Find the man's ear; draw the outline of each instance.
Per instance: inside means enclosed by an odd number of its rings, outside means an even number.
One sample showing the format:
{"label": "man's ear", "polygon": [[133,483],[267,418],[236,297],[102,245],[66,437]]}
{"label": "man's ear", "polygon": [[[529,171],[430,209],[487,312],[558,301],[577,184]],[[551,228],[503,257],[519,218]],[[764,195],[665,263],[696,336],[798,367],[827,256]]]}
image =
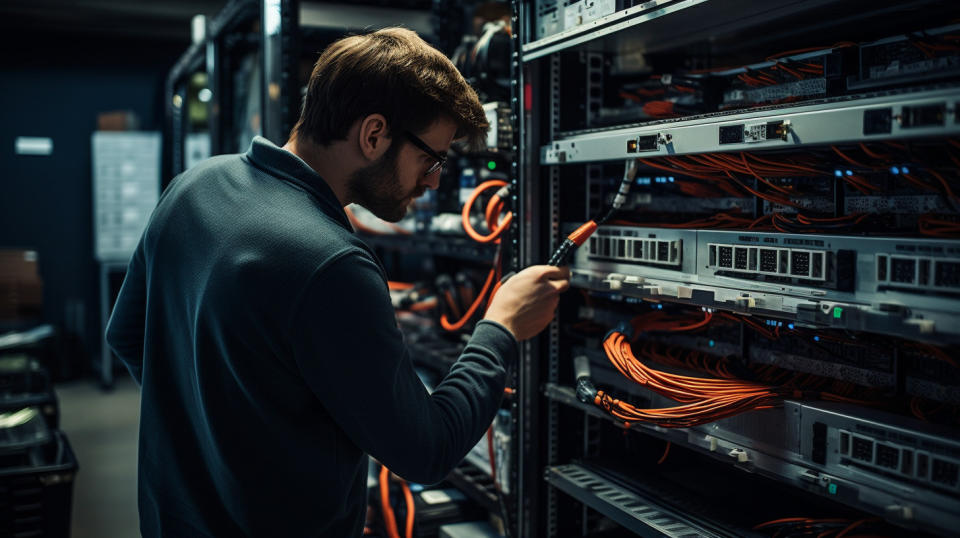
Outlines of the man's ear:
{"label": "man's ear", "polygon": [[388,149],[392,141],[388,128],[386,118],[381,114],[371,114],[360,120],[359,131],[359,148],[363,156],[367,159],[372,161],[380,158]]}

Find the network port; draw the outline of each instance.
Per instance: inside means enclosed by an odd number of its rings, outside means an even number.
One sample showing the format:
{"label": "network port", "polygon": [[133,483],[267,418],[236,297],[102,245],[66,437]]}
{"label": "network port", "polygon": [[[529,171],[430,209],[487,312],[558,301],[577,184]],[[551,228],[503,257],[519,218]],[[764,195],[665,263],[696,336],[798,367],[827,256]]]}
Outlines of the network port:
{"label": "network port", "polygon": [[891,132],[892,122],[892,110],[889,108],[883,108],[881,109],[872,109],[864,111],[863,122],[863,135],[888,134]]}
{"label": "network port", "polygon": [[719,129],[719,144],[743,143],[744,139],[744,124],[737,124],[739,125],[725,126],[721,126]]}
{"label": "network port", "polygon": [[654,151],[658,149],[659,135],[649,135],[638,137],[636,146],[638,151],[642,152],[647,151]]}
{"label": "network port", "polygon": [[926,479],[928,475],[929,467],[929,455],[922,453],[918,453],[917,456],[916,477],[922,479]]}
{"label": "network port", "polygon": [[733,268],[733,247],[729,246],[719,246],[718,266],[725,268]]}
{"label": "network port", "polygon": [[900,472],[911,477],[913,472],[914,455],[913,451],[904,449],[901,453],[901,465]]}
{"label": "network port", "polygon": [[760,249],[760,271],[771,273],[777,273],[777,267],[778,253],[776,250],[768,249]]}
{"label": "network port", "polygon": [[891,258],[891,282],[914,284],[916,277],[916,259]]}
{"label": "network port", "polygon": [[670,246],[668,242],[664,241],[659,241],[657,244],[657,260],[665,262],[670,260]]}
{"label": "network port", "polygon": [[742,270],[746,270],[748,266],[748,249],[746,248],[736,247],[734,250],[734,265],[735,269]]}
{"label": "network port", "polygon": [[796,276],[805,277],[809,275],[810,269],[810,253],[802,251],[791,251],[790,274]]}
{"label": "network port", "polygon": [[934,284],[938,287],[960,288],[960,262],[936,261],[935,266]]}
{"label": "network port", "polygon": [[931,260],[927,259],[919,259],[918,278],[918,284],[922,286],[928,286],[930,281],[930,272]]}
{"label": "network port", "polygon": [[886,445],[878,443],[876,447],[876,464],[882,467],[893,469],[897,469],[899,466],[899,449]]}
{"label": "network port", "polygon": [[911,128],[935,126],[942,126],[944,123],[946,106],[942,103],[941,104],[918,106],[903,106],[899,120],[902,128]]}
{"label": "network port", "polygon": [[851,457],[855,459],[870,463],[873,463],[873,451],[874,443],[870,440],[857,437],[853,438]]}
{"label": "network port", "polygon": [[819,252],[812,253],[811,277],[819,279],[824,279],[823,267],[824,269],[824,254]]}
{"label": "network port", "polygon": [[960,466],[956,463],[939,459],[934,459],[932,466],[931,481],[952,487],[956,486],[960,477]]}

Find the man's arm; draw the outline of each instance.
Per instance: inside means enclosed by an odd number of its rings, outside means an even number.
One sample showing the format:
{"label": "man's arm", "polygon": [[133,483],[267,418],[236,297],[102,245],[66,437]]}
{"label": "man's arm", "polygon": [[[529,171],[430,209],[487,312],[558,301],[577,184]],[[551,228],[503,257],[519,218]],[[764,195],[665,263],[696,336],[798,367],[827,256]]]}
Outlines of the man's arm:
{"label": "man's arm", "polygon": [[142,381],[146,300],[146,274],[141,240],[128,266],[125,278],[106,329],[106,342],[121,360],[139,385]]}
{"label": "man's arm", "polygon": [[307,288],[291,325],[294,356],[307,382],[336,422],[361,449],[375,457],[400,476],[417,482],[432,483],[442,480],[481,437],[497,411],[505,383],[505,364],[516,360],[519,348],[513,335],[500,324],[488,321],[479,323],[460,359],[430,395],[416,374],[397,326],[387,287],[375,263],[363,255],[351,254],[326,266]]}

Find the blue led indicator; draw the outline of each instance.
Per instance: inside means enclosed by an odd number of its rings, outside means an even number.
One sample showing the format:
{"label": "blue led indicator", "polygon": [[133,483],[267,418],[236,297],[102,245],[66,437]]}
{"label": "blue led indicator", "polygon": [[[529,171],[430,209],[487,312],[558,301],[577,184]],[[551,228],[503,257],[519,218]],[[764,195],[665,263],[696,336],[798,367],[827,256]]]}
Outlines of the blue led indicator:
{"label": "blue led indicator", "polygon": [[892,166],[890,169],[891,174],[896,175],[898,175],[900,172],[900,168],[896,166]]}
{"label": "blue led indicator", "polygon": [[658,304],[657,307],[658,310],[662,310],[662,304]]}
{"label": "blue led indicator", "polygon": [[820,341],[820,337],[818,336],[814,336],[814,341],[818,342]]}
{"label": "blue led indicator", "polygon": [[795,327],[796,326],[792,323],[789,323],[788,325],[788,329],[793,330]]}
{"label": "blue led indicator", "polygon": [[668,181],[672,183],[673,182],[675,181],[675,178],[671,176],[672,177],[668,177]]}
{"label": "blue led indicator", "polygon": [[903,166],[901,169],[902,173],[905,174],[909,174],[910,172],[909,168],[907,166]]}
{"label": "blue led indicator", "polygon": [[710,347],[714,347],[715,345],[715,341],[711,339],[708,343]]}
{"label": "blue led indicator", "polygon": [[777,324],[778,327],[782,327],[783,324],[781,324],[783,323],[778,321]]}
{"label": "blue led indicator", "polygon": [[853,174],[854,173],[850,170],[846,170],[846,175],[848,176],[852,176]]}
{"label": "blue led indicator", "polygon": [[843,172],[841,170],[837,169],[834,173],[836,177],[841,177],[843,176]]}

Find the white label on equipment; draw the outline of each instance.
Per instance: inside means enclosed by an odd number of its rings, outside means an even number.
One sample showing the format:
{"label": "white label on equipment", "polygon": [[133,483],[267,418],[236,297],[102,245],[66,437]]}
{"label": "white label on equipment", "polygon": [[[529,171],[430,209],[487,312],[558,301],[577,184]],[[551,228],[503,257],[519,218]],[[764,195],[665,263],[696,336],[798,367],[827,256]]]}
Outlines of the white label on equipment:
{"label": "white label on equipment", "polygon": [[420,494],[423,501],[428,504],[438,504],[447,502],[464,500],[465,497],[459,492],[455,490],[427,490],[429,491],[424,491]]}
{"label": "white label on equipment", "polygon": [[16,137],[15,142],[15,153],[19,155],[52,155],[53,143],[51,138],[47,137]]}

